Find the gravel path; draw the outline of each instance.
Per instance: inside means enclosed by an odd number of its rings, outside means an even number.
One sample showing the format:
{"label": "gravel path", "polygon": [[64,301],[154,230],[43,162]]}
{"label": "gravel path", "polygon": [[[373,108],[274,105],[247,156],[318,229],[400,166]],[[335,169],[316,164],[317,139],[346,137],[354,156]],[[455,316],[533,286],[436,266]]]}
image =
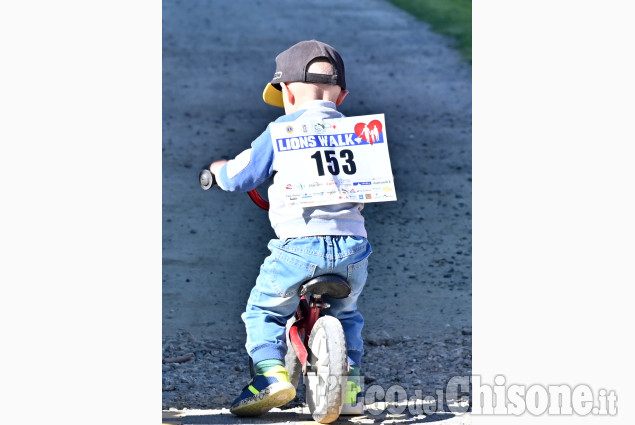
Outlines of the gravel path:
{"label": "gravel path", "polygon": [[[181,331],[164,341],[163,350],[164,359],[192,358],[186,361],[163,364],[163,409],[216,409],[228,407],[248,380],[250,366],[244,361],[236,361],[244,358],[243,340],[238,338],[197,339],[186,331]],[[422,341],[405,337],[392,337],[383,331],[366,337],[366,351],[363,359],[367,372],[365,376],[365,386],[378,385],[385,389],[396,384],[402,387],[410,395],[415,395],[415,390],[421,390],[423,396],[435,396],[434,389],[446,387],[450,376],[469,376],[471,372],[471,330],[452,329],[447,331],[442,341]],[[294,407],[304,404],[304,386],[300,385],[296,399],[284,408]]]}
{"label": "gravel path", "polygon": [[163,359],[193,354],[191,361],[163,364],[163,409],[202,409],[227,407],[248,379],[243,326],[240,317],[270,240],[274,236],[265,213],[253,206],[247,196],[198,189],[198,169],[210,160],[238,154],[282,111],[261,102],[261,91],[273,72],[275,55],[299,40],[315,38],[336,46],[346,62],[350,94],[340,109],[349,116],[384,112],[398,202],[367,205],[364,211],[373,252],[370,260],[368,285],[360,298],[360,310],[366,317],[364,336],[367,343],[364,361],[368,384],[402,385],[411,396],[417,389],[428,395],[444,387],[453,376],[471,375],[471,70],[450,47],[448,40],[431,32],[428,26],[382,0],[363,2],[326,0],[297,2],[286,0],[275,2],[236,0],[229,2],[193,0],[165,0],[163,10]]}

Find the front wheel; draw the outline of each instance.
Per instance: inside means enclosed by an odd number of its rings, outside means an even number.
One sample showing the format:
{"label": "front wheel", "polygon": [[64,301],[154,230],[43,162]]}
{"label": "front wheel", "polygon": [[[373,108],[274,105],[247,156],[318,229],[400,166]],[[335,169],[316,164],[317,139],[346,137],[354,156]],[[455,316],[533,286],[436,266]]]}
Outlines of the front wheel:
{"label": "front wheel", "polygon": [[309,371],[306,376],[307,380],[306,386],[307,402],[314,420],[320,423],[330,423],[336,420],[340,415],[343,403],[346,386],[347,374],[347,350],[345,336],[340,322],[332,316],[323,316],[317,320],[312,330],[308,344],[310,365],[314,367],[314,371]]}

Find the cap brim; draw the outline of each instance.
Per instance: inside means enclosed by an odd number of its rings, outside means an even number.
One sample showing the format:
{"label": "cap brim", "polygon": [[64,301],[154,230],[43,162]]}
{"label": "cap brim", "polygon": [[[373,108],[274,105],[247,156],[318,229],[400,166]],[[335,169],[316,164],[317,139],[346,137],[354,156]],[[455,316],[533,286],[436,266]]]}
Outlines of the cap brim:
{"label": "cap brim", "polygon": [[282,96],[282,92],[274,87],[271,83],[268,83],[263,92],[263,100],[268,104],[279,107],[284,107],[283,97]]}

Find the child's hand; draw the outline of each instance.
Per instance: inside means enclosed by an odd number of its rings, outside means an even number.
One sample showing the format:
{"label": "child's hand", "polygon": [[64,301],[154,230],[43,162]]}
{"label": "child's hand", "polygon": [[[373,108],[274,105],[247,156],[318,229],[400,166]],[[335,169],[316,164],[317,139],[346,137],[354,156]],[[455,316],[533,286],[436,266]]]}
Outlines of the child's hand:
{"label": "child's hand", "polygon": [[212,173],[212,174],[217,175],[223,165],[229,161],[226,160],[219,160],[221,161],[216,161],[211,164],[209,168]]}

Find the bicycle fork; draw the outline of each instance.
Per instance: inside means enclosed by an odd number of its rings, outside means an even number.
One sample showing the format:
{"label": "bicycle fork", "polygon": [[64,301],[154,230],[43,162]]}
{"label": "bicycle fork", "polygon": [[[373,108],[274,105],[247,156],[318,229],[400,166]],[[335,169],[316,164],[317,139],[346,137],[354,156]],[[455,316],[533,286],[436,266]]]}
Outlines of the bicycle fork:
{"label": "bicycle fork", "polygon": [[291,326],[289,330],[289,336],[291,344],[302,366],[303,375],[306,375],[307,371],[318,371],[314,365],[308,365],[308,354],[307,349],[308,343],[313,326],[318,319],[321,310],[330,307],[329,303],[324,302],[321,295],[312,294],[308,301],[304,294],[301,298],[300,303],[296,311],[296,320]]}

